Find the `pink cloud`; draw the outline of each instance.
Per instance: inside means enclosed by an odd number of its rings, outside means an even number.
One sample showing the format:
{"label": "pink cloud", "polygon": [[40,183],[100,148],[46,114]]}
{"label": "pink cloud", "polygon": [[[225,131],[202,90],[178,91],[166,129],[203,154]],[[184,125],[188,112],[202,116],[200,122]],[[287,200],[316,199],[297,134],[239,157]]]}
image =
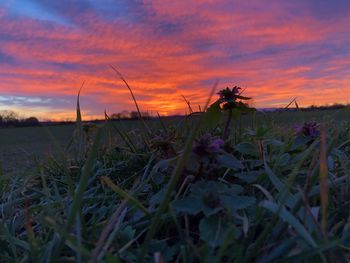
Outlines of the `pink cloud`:
{"label": "pink cloud", "polygon": [[[105,107],[112,112],[133,108],[133,103],[123,83],[117,79],[109,65],[114,65],[124,74],[134,91],[142,108],[164,114],[185,113],[187,107],[181,96],[185,96],[194,105],[203,105],[213,84],[218,80],[221,88],[227,85],[241,85],[247,88],[247,94],[254,97],[256,107],[269,107],[287,103],[295,97],[300,98],[300,104],[305,105],[347,101],[344,94],[350,94],[349,82],[350,74],[348,69],[350,56],[347,40],[350,34],[346,25],[350,22],[348,16],[335,17],[330,22],[313,15],[311,10],[299,3],[295,4],[285,1],[267,6],[258,1],[230,4],[230,1],[157,1],[142,7],[140,17],[127,16],[110,20],[93,10],[77,13],[72,23],[67,25],[26,17],[13,17],[4,9],[0,9],[0,60],[4,60],[0,67],[1,93],[28,96],[75,96],[82,81],[87,80],[82,98],[90,102],[84,105],[89,116],[101,116]],[[56,116],[70,116],[70,108],[63,104]],[[333,92],[338,89],[343,92]]]}

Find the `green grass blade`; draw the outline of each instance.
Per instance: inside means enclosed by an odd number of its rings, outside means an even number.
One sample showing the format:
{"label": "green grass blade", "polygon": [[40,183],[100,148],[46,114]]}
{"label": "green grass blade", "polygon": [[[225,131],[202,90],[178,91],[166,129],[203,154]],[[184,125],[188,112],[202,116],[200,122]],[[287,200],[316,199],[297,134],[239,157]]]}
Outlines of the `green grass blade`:
{"label": "green grass blade", "polygon": [[71,209],[70,214],[65,227],[59,244],[53,255],[52,261],[54,262],[57,258],[62,248],[66,238],[74,223],[77,215],[80,211],[84,193],[87,187],[89,178],[92,172],[93,166],[98,153],[98,148],[101,138],[101,128],[98,128],[96,136],[93,145],[88,155],[88,157],[82,170],[82,172],[77,189],[76,189]]}
{"label": "green grass blade", "polygon": [[264,208],[270,211],[275,214],[278,213],[279,217],[291,225],[306,242],[311,246],[315,248],[317,245],[316,243],[308,232],[305,228],[293,214],[292,214],[285,208],[282,206],[281,208],[277,203],[265,200],[260,203],[259,206]]}
{"label": "green grass blade", "polygon": [[320,157],[320,173],[319,177],[320,183],[320,189],[321,211],[321,217],[322,215],[321,221],[322,231],[325,236],[327,232],[328,205],[329,201],[328,176],[327,158],[326,147],[326,135],[325,130],[326,129],[322,128],[321,133]]}
{"label": "green grass blade", "polygon": [[145,215],[150,216],[149,212],[148,211],[137,199],[120,188],[120,187],[113,183],[111,179],[107,177],[102,177],[101,180],[106,184],[116,193],[122,198],[128,200],[128,202],[143,212]]}
{"label": "green grass blade", "polygon": [[142,116],[142,114],[137,102],[137,101],[131,88],[123,76],[116,68],[111,65],[111,68],[115,71],[118,76],[124,83],[128,89],[131,95],[137,110],[139,117],[139,118],[143,124],[143,125],[148,133],[149,134],[151,134],[151,130],[150,129],[144,120]]}

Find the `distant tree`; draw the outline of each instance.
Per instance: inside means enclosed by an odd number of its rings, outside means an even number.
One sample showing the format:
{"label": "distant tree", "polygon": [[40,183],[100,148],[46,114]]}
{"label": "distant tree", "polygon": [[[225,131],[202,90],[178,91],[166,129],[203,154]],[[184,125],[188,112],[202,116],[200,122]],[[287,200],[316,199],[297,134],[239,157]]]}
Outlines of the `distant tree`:
{"label": "distant tree", "polygon": [[[136,111],[129,112],[124,110],[124,111],[118,113],[114,113],[110,115],[110,119],[138,119],[139,117],[139,113]],[[145,118],[150,118],[151,116],[151,114],[147,111],[143,112],[141,112],[141,116]]]}
{"label": "distant tree", "polygon": [[139,118],[139,113],[137,111],[134,111],[130,112],[130,117],[131,119],[135,119]]}
{"label": "distant tree", "polygon": [[32,117],[27,118],[23,120],[24,125],[29,126],[38,126],[40,124],[39,120],[35,117],[32,116]]}
{"label": "distant tree", "polygon": [[1,120],[2,118],[2,124],[8,126],[17,126],[19,122],[18,114],[13,111],[8,110],[4,110],[0,112]]}
{"label": "distant tree", "polygon": [[145,119],[150,118],[150,113],[147,111],[143,112],[141,112],[142,117],[145,118]]}
{"label": "distant tree", "polygon": [[130,113],[128,111],[124,110],[119,113],[120,114],[120,118],[122,119],[126,118],[130,118]]}
{"label": "distant tree", "polygon": [[18,115],[13,111],[8,110],[4,110],[0,112],[0,114],[4,122],[6,122],[16,120],[18,119]]}
{"label": "distant tree", "polygon": [[110,117],[110,119],[123,119],[130,118],[130,113],[127,111],[123,111],[118,113],[113,113]]}
{"label": "distant tree", "polygon": [[110,115],[110,119],[120,119],[120,113],[114,113]]}

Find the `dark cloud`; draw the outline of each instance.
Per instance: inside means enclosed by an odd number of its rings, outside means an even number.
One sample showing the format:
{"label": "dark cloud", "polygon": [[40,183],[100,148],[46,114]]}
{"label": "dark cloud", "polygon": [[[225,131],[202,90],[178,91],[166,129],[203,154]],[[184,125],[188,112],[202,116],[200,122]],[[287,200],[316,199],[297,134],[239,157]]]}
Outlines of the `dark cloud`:
{"label": "dark cloud", "polygon": [[[248,87],[249,95],[256,97],[256,106],[268,107],[283,103],[298,95],[303,99],[300,103],[309,104],[315,100],[321,103],[344,99],[344,94],[350,94],[350,56],[349,1],[306,0],[265,2],[258,0],[236,1],[224,0],[182,1],[158,0],[148,1],[126,0],[63,0],[59,1],[43,0],[24,0],[20,2],[6,0],[0,3],[0,82],[0,92],[5,96],[14,96],[6,105],[31,107],[36,104],[31,100],[20,99],[16,97],[66,98],[66,104],[57,99],[50,104],[42,103],[47,111],[61,110],[74,111],[76,93],[83,80],[87,82],[82,99],[82,104],[89,115],[101,115],[105,107],[113,112],[134,108],[128,91],[109,66],[116,66],[124,75],[132,87],[142,107],[166,114],[183,112],[187,109],[180,95],[185,95],[194,105],[203,104],[209,89],[217,79],[222,86],[239,84]],[[345,91],[341,95],[330,93],[328,89],[337,85]],[[312,94],[317,87],[319,93]]]}
{"label": "dark cloud", "polygon": [[15,58],[0,51],[0,64],[14,64],[15,62]]}

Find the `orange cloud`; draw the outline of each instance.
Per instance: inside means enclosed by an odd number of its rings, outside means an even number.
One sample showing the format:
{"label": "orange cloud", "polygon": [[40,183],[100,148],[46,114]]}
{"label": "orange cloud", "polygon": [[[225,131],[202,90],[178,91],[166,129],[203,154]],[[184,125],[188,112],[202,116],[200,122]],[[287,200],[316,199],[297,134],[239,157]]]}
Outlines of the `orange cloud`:
{"label": "orange cloud", "polygon": [[25,101],[15,104],[4,104],[0,106],[26,112],[32,108],[34,113],[41,117],[70,118],[74,117],[75,96],[82,82],[86,81],[82,96],[82,105],[86,118],[102,116],[104,108],[111,112],[135,109],[128,91],[108,65],[113,65],[121,71],[132,87],[142,109],[163,114],[181,114],[188,110],[182,96],[186,97],[196,109],[198,104],[203,106],[214,83],[219,80],[219,88],[234,85],[247,86],[246,95],[253,96],[255,107],[272,107],[284,105],[296,96],[300,105],[318,104],[348,101],[350,72],[349,67],[350,55],[348,41],[350,34],[347,25],[350,17],[343,12],[350,6],[339,6],[337,10],[326,5],[318,5],[316,0],[308,0],[302,3],[283,1],[268,4],[255,0],[243,2],[237,1],[163,1],[157,0],[146,2],[120,1],[108,7],[97,1],[93,6],[81,0],[56,6],[46,0],[31,0],[42,6],[43,14],[36,12],[32,16],[17,12],[16,6],[0,5],[0,92],[7,96],[20,96],[49,98],[51,103],[36,106]]}

